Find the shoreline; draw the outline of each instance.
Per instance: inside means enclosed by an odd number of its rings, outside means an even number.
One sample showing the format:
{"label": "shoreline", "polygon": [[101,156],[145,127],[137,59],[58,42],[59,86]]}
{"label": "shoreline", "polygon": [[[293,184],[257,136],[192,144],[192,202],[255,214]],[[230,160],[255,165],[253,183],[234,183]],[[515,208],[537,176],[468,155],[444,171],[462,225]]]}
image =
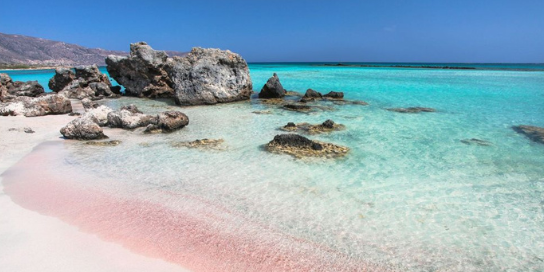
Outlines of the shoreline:
{"label": "shoreline", "polygon": [[[76,226],[66,223],[55,217],[48,216],[22,207],[15,203],[11,197],[5,193],[5,172],[34,151],[36,147],[46,142],[61,143],[63,140],[58,130],[71,120],[78,117],[64,115],[49,115],[41,117],[31,117],[13,116],[0,118],[0,131],[2,131],[2,142],[0,146],[0,212],[3,216],[0,222],[0,235],[3,239],[0,245],[0,267],[10,268],[17,271],[89,271],[160,271],[164,272],[177,271],[190,271],[180,266],[160,259],[147,257],[133,252],[119,244],[102,240],[94,234],[83,232]],[[83,111],[81,102],[72,100],[74,111]],[[27,133],[23,132],[23,127],[30,127],[35,133]],[[8,131],[11,127],[18,130]]]}

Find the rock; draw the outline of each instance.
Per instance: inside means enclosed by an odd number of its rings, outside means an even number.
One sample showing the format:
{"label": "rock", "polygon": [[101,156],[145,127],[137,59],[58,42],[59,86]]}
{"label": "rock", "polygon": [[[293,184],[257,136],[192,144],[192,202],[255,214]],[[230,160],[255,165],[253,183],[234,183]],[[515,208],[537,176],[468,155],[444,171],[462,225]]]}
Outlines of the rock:
{"label": "rock", "polygon": [[121,95],[121,86],[111,86],[110,89],[112,93],[117,95]]}
{"label": "rock", "polygon": [[319,98],[319,99],[323,97],[324,96],[320,93],[312,89],[308,89],[303,97],[306,98]]}
{"label": "rock", "polygon": [[285,96],[286,92],[281,83],[280,82],[279,78],[275,72],[272,77],[271,76],[261,90],[258,97],[261,98],[280,98]]}
{"label": "rock", "polygon": [[346,155],[349,150],[348,148],[328,143],[314,141],[297,134],[282,134],[274,136],[276,137],[266,145],[266,150],[270,152],[279,153],[283,153],[291,155],[297,158],[308,157],[319,157],[332,158]]}
{"label": "rock", "polygon": [[130,54],[128,57],[114,56],[110,56],[106,59],[107,69],[109,74],[113,78],[120,84],[124,86],[126,95],[132,96],[156,98],[159,97],[174,97],[174,90],[172,82],[164,67],[168,59],[168,55],[164,52],[154,50],[144,42],[130,44]]}
{"label": "rock", "polygon": [[282,106],[282,108],[287,110],[301,112],[308,112],[312,110],[312,107],[307,105],[295,104],[286,104]]}
{"label": "rock", "polygon": [[22,96],[16,98],[10,102],[0,103],[0,115],[7,116],[23,115],[27,117],[32,117],[53,114],[63,114],[72,112],[72,109],[70,100],[62,96],[54,94],[52,95],[47,95],[35,98]]}
{"label": "rock", "polygon": [[540,127],[524,125],[519,125],[521,126],[515,126],[511,127],[517,132],[526,136],[531,140],[538,143],[544,144],[544,128]]}
{"label": "rock", "polygon": [[344,93],[342,92],[338,92],[332,91],[328,93],[322,96],[329,99],[343,99],[344,95]]}
{"label": "rock", "polygon": [[407,108],[390,108],[386,110],[396,112],[403,113],[411,113],[430,112],[435,112],[436,110],[432,108],[420,107],[411,107]]}
{"label": "rock", "polygon": [[99,104],[95,102],[88,98],[85,98],[81,100],[81,102],[83,107],[86,111],[91,109],[99,107]]}
{"label": "rock", "polygon": [[337,124],[333,121],[329,119],[321,124],[313,125],[308,123],[304,123],[294,124],[293,122],[289,122],[285,127],[279,128],[284,131],[297,131],[310,134],[315,134],[327,132],[337,131],[345,129],[345,125]]}
{"label": "rock", "polygon": [[113,111],[112,109],[106,106],[102,105],[100,105],[95,108],[91,108],[84,114],[87,115],[92,116],[93,120],[100,126],[107,126],[109,121],[108,118],[109,113]]}
{"label": "rock", "polygon": [[364,106],[368,105],[368,103],[364,101],[360,101],[356,100],[352,101],[346,100],[335,100],[334,99],[333,104],[338,105],[359,105]]}
{"label": "rock", "polygon": [[272,111],[268,110],[262,110],[258,111],[253,111],[251,112],[255,114],[264,115],[262,114],[267,115],[272,114]]}
{"label": "rock", "polygon": [[67,115],[71,116],[81,116],[81,113],[77,112],[72,112]]}
{"label": "rock", "polygon": [[103,129],[98,125],[96,120],[94,119],[93,115],[87,113],[82,116],[69,122],[65,127],[61,128],[60,132],[66,139],[89,140],[94,140],[107,138],[107,136],[103,134]]}
{"label": "rock", "polygon": [[172,146],[175,147],[200,148],[203,149],[224,149],[222,145],[223,145],[224,141],[223,139],[198,139],[194,141],[184,142],[173,143]]}
{"label": "rock", "polygon": [[469,145],[475,145],[486,146],[490,146],[493,144],[487,141],[482,140],[475,138],[471,138],[473,139],[466,139],[460,140],[460,142]]}
{"label": "rock", "polygon": [[85,142],[86,145],[101,146],[116,146],[122,143],[118,140],[111,140],[109,141],[89,141]]}
{"label": "rock", "polygon": [[25,82],[17,81],[12,83],[8,90],[8,93],[14,96],[23,96],[36,97],[40,95],[45,93],[44,88],[36,81],[29,81]]}
{"label": "rock", "polygon": [[112,90],[112,85],[108,77],[100,71],[96,65],[89,66],[80,66],[74,68],[75,74],[72,70],[64,68],[55,69],[55,75],[49,80],[49,87],[54,91],[69,98],[80,99],[88,98],[91,99],[100,99],[104,97],[116,97],[119,95]]}
{"label": "rock", "polygon": [[177,111],[168,111],[158,114],[157,119],[157,124],[149,124],[146,129],[146,132],[171,132],[182,128],[189,124],[189,119],[184,113]]}
{"label": "rock", "polygon": [[54,92],[58,92],[62,90],[75,79],[75,75],[73,71],[71,69],[65,68],[57,68],[55,71],[55,75],[49,81],[48,85],[50,89]]}
{"label": "rock", "polygon": [[157,124],[157,116],[153,116],[145,114],[138,110],[135,105],[130,105],[123,107],[117,111],[112,111],[108,113],[107,118],[108,122],[107,123],[109,127],[115,128],[134,129],[140,127],[145,127],[151,124]]}
{"label": "rock", "polygon": [[127,95],[142,97],[174,97],[177,104],[182,105],[197,105],[223,103],[249,99],[252,92],[252,85],[246,61],[238,55],[227,50],[195,48],[186,56],[170,58],[163,52],[154,50],[144,42],[131,44],[131,53],[129,57],[110,56],[106,61],[108,65],[108,72],[118,82],[125,87]]}
{"label": "rock", "polygon": [[32,128],[28,127],[26,127],[22,130],[26,133],[35,133],[35,132]]}

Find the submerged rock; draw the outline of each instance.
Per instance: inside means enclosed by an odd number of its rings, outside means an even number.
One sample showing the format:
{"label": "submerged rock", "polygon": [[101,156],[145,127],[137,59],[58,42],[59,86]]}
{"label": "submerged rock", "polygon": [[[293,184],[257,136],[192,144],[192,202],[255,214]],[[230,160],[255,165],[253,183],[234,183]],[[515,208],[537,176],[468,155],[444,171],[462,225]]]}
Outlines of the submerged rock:
{"label": "submerged rock", "polygon": [[282,106],[282,108],[287,110],[301,112],[308,112],[312,110],[312,107],[307,105],[299,104],[286,104]]}
{"label": "submerged rock", "polygon": [[436,110],[432,108],[422,107],[410,107],[406,108],[390,108],[386,110],[396,112],[403,113],[411,113],[430,112],[436,112]]}
{"label": "submerged rock", "polygon": [[10,101],[11,102],[0,103],[0,115],[5,116],[10,116],[23,115],[27,117],[33,117],[54,114],[64,114],[72,112],[72,108],[70,100],[62,96],[53,94],[54,95],[46,95],[34,98],[25,96],[17,97]]}
{"label": "submerged rock", "polygon": [[487,141],[475,138],[470,138],[472,139],[466,139],[460,140],[460,142],[468,145],[472,145],[487,146],[491,146],[492,144],[492,143]]}
{"label": "submerged rock", "polygon": [[222,144],[223,146],[224,140],[222,139],[198,139],[194,141],[183,142],[173,143],[172,146],[175,147],[200,148],[209,149],[223,149]]}
{"label": "submerged rock", "polygon": [[86,145],[101,146],[116,146],[122,143],[118,140],[112,140],[110,141],[89,141],[85,142]]}
{"label": "submerged rock", "polygon": [[324,122],[320,124],[313,125],[308,123],[301,123],[297,124],[290,122],[285,126],[279,129],[286,131],[297,131],[306,133],[311,134],[316,134],[328,132],[337,131],[345,129],[345,125],[337,124],[333,121],[329,119]]}
{"label": "submerged rock", "polygon": [[513,126],[512,129],[519,133],[524,135],[528,137],[531,140],[538,143],[544,144],[544,128],[540,127],[524,125],[521,125],[517,126]]}
{"label": "submerged rock", "polygon": [[270,77],[259,93],[259,98],[281,98],[285,96],[286,92],[281,83],[280,82],[279,78],[275,72],[272,77]]}
{"label": "submerged rock", "polygon": [[167,54],[161,51],[156,51],[144,42],[131,44],[131,52],[129,57],[109,56],[106,61],[108,72],[119,83],[124,86],[128,95],[143,97],[173,97],[178,105],[197,105],[223,103],[249,99],[252,92],[252,84],[249,74],[249,69],[245,60],[240,56],[227,50],[197,48],[193,48],[190,53],[183,57],[169,58]]}
{"label": "submerged rock", "polygon": [[252,111],[252,113],[262,115],[268,115],[273,114],[272,111],[268,110],[262,110],[258,111]]}
{"label": "submerged rock", "polygon": [[317,157],[332,158],[344,156],[348,153],[349,148],[340,146],[329,143],[314,141],[297,134],[281,134],[275,136],[274,139],[265,146],[267,151],[275,153],[283,153],[291,155],[297,158],[308,157]]}

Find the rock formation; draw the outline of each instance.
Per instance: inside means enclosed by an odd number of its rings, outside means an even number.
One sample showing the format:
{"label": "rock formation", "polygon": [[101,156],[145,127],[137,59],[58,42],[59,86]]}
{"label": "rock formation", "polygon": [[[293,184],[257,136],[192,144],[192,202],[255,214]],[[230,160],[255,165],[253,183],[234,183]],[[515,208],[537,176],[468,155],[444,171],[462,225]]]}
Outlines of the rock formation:
{"label": "rock formation", "polygon": [[90,66],[82,66],[74,68],[75,74],[71,69],[63,68],[59,68],[55,70],[55,75],[50,80],[48,85],[51,90],[69,98],[80,99],[88,98],[93,99],[100,99],[104,97],[116,97],[120,95],[120,89],[112,86],[111,82],[105,74],[101,73],[96,65]]}
{"label": "rock formation", "polygon": [[279,78],[275,72],[272,77],[270,77],[259,93],[259,98],[281,98],[285,96],[286,92],[281,83],[280,82]]}
{"label": "rock formation", "polygon": [[331,158],[340,157],[346,155],[349,150],[348,148],[332,144],[312,140],[297,134],[281,134],[275,136],[273,140],[268,143],[265,147],[267,151],[275,153],[282,153],[291,155],[297,158],[308,157],[318,157]]}
{"label": "rock formation", "polygon": [[103,130],[97,122],[97,121],[92,114],[86,113],[80,117],[69,122],[65,127],[61,128],[60,132],[66,139],[87,140],[94,140],[108,138],[103,132]]}
{"label": "rock formation", "polygon": [[524,125],[519,125],[521,126],[516,126],[512,127],[515,131],[522,134],[526,136],[533,141],[539,143],[544,144],[544,128],[540,127]]}
{"label": "rock formation", "polygon": [[8,102],[0,103],[0,115],[5,116],[23,115],[27,117],[32,117],[53,114],[64,114],[72,112],[72,108],[70,100],[63,96],[52,94],[54,95],[46,95],[34,98],[32,97],[21,96],[12,99]]}
{"label": "rock formation", "polygon": [[142,97],[173,97],[178,105],[197,105],[223,103],[249,99],[252,92],[252,83],[249,75],[249,71],[246,61],[240,56],[227,50],[197,48],[193,48],[190,53],[183,57],[169,58],[165,52],[154,50],[144,42],[131,44],[130,57],[109,56],[106,61],[108,72],[118,82],[125,87],[127,95]]}
{"label": "rock formation", "polygon": [[324,122],[320,124],[313,125],[308,123],[301,123],[297,124],[290,122],[285,126],[279,128],[284,131],[289,131],[294,132],[294,131],[306,133],[311,134],[316,134],[328,132],[337,131],[345,129],[345,125],[337,124],[329,119]]}
{"label": "rock formation", "polygon": [[332,99],[343,99],[344,95],[344,93],[342,92],[338,92],[332,91],[322,96],[325,98]]}
{"label": "rock formation", "polygon": [[44,88],[36,81],[29,81],[25,82],[17,81],[13,82],[9,75],[2,73],[0,76],[0,102],[6,102],[14,99],[21,96],[34,97],[44,94]]}

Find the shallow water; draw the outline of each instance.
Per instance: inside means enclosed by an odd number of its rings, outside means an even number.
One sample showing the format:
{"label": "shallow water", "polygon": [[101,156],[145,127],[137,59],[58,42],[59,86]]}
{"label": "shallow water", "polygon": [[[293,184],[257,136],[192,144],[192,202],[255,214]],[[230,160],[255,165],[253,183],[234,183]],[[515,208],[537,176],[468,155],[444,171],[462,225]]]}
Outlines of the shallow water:
{"label": "shallow water", "polygon": [[[544,126],[544,72],[402,69],[327,67],[304,65],[255,65],[249,65],[255,89],[259,89],[273,72],[277,73],[286,89],[303,92],[309,87],[322,92],[344,91],[347,99],[368,101],[370,106],[329,104],[334,110],[305,114],[286,111],[252,101],[213,106],[181,108],[190,118],[189,126],[172,134],[143,136],[141,131],[106,131],[110,138],[123,140],[117,147],[92,147],[76,142],[43,147],[5,175],[6,191],[20,205],[62,218],[102,237],[121,243],[138,252],[180,263],[197,270],[359,270],[363,268],[420,271],[540,271],[544,269],[544,147],[513,131],[510,126],[522,124]],[[321,123],[328,118],[347,126],[347,130],[308,137],[347,146],[351,149],[347,157],[336,160],[300,159],[265,152],[261,147],[279,133],[277,128],[289,122]],[[147,114],[179,108],[171,103],[144,99],[124,98],[104,102],[113,107],[134,103]],[[172,143],[202,138],[224,138],[225,144],[218,150],[175,148]],[[36,175],[20,170],[39,159],[41,171],[52,184],[37,193],[27,189],[39,183],[18,184]],[[422,106],[438,109],[435,113],[403,114],[388,111],[384,108]],[[476,138],[491,142],[490,146],[466,145],[460,140]],[[95,205],[95,198],[108,199],[109,206]],[[73,192],[77,197],[66,194],[53,201],[58,192]],[[270,110],[272,114],[253,114],[259,110]],[[111,224],[97,223],[102,217]],[[79,199],[80,205],[68,205]]]}

